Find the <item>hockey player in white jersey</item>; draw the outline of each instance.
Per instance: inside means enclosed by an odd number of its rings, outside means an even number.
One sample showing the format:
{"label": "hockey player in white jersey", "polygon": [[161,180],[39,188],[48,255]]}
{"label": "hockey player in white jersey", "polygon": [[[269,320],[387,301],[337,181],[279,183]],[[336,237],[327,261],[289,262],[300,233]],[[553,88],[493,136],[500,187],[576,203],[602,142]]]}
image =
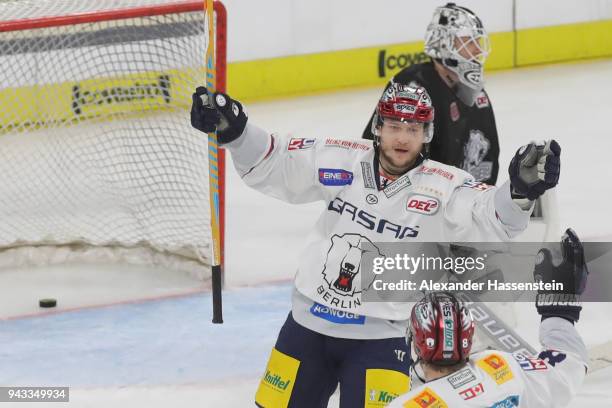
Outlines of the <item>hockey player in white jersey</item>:
{"label": "hockey player in white jersey", "polygon": [[450,293],[430,293],[412,308],[409,339],[417,357],[412,372],[421,371],[424,384],[395,399],[388,407],[406,408],[415,407],[446,408],[479,407],[502,408],[520,407],[533,408],[564,407],[569,403],[582,383],[586,373],[588,359],[586,347],[573,324],[578,321],[581,309],[579,298],[585,287],[588,273],[584,258],[582,245],[574,232],[569,228],[561,241],[563,260],[557,267],[553,263],[550,251],[546,249],[540,251],[534,273],[535,279],[544,282],[560,282],[564,284],[564,293],[539,292],[536,302],[537,311],[542,317],[540,325],[540,339],[543,349],[537,357],[514,356],[508,352],[490,350],[470,355],[475,326],[465,307]]}
{"label": "hockey player in white jersey", "polygon": [[209,95],[204,87],[194,92],[191,116],[192,126],[204,132],[217,131],[219,143],[231,152],[234,165],[244,182],[256,190],[290,203],[325,202],[325,208],[299,259],[290,313],[280,332],[256,396],[256,405],[266,407],[326,407],[330,396],[340,384],[340,407],[382,406],[409,389],[409,360],[405,336],[411,311],[403,302],[363,302],[359,261],[363,254],[360,245],[378,242],[412,242],[508,240],[526,229],[535,198],[558,183],[560,164],[560,147],[554,140],[543,144],[530,143],[516,153],[509,170],[510,180],[498,188],[478,183],[465,171],[424,158],[421,154],[424,145],[432,140],[434,111],[429,97],[422,87],[395,84],[386,91],[379,102],[373,127],[374,141],[356,139],[291,137],[268,133],[250,122],[241,104],[224,94]]}

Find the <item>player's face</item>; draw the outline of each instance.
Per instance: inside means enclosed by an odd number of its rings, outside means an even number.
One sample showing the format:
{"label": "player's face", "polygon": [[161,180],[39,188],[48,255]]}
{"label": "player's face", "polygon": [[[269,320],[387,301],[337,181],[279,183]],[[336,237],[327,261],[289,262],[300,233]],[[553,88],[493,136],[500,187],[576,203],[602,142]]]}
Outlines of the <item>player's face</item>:
{"label": "player's face", "polygon": [[457,50],[462,57],[468,60],[472,60],[481,62],[484,62],[484,56],[481,45],[480,41],[470,36],[463,36],[459,37],[455,37],[454,41],[454,45]]}
{"label": "player's face", "polygon": [[397,174],[407,171],[413,164],[421,151],[425,136],[424,123],[410,122],[406,123],[397,120],[385,119],[381,129],[379,155],[384,168]]}

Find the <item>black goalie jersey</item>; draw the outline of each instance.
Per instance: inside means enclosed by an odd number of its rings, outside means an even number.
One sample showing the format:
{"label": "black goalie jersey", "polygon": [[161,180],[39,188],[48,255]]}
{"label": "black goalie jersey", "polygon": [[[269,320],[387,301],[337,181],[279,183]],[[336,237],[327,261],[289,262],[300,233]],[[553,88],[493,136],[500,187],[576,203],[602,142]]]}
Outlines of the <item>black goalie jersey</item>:
{"label": "black goalie jersey", "polygon": [[[470,107],[462,102],[456,95],[454,91],[446,85],[435,70],[433,62],[416,64],[404,69],[394,77],[393,81],[404,84],[408,84],[414,81],[426,88],[432,100],[435,109],[434,128],[434,137],[428,149],[430,159],[460,168],[471,174],[476,180],[494,185],[497,179],[499,166],[499,144],[494,115],[490,100],[484,90],[477,96],[474,105]],[[373,139],[371,128],[372,117],[363,132],[363,138]]]}

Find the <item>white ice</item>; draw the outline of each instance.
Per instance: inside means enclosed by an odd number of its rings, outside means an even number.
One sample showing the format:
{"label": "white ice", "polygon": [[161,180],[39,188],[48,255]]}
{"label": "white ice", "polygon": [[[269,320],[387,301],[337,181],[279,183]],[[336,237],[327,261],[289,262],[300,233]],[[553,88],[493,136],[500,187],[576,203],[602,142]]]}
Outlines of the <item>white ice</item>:
{"label": "white ice", "polygon": [[[211,325],[210,297],[201,283],[188,276],[157,270],[150,274],[141,269],[116,267],[103,272],[83,267],[24,270],[0,269],[0,385],[71,385],[71,403],[51,406],[90,407],[253,407],[252,399],[269,353],[290,306],[291,281],[303,240],[322,209],[322,204],[291,206],[244,187],[228,162],[226,280],[224,325]],[[611,195],[609,184],[612,140],[609,136],[609,117],[612,112],[612,61],[590,62],[515,70],[488,75],[487,89],[495,110],[501,145],[500,182],[507,178],[506,168],[517,147],[531,140],[554,138],[562,145],[562,172],[558,193],[561,226],[571,226],[586,240],[612,241],[612,229],[607,212]],[[252,121],[271,131],[286,132],[305,137],[359,137],[381,91],[380,87],[247,105]],[[586,304],[578,327],[589,347],[612,340],[609,319],[612,306],[608,304]],[[612,397],[611,367],[590,375],[571,407],[611,405]],[[532,342],[536,342],[538,317],[530,303],[517,306],[520,333]],[[55,296],[60,303],[54,314],[36,316],[38,298]],[[103,307],[83,308],[94,304],[114,304]]]}

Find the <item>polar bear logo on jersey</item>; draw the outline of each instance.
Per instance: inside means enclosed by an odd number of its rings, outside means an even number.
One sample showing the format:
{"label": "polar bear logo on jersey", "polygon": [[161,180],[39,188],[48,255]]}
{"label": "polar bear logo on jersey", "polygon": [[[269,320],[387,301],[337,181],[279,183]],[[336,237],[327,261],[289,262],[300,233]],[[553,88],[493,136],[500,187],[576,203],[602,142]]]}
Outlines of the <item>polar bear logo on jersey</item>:
{"label": "polar bear logo on jersey", "polygon": [[[464,158],[463,169],[474,176],[479,181],[490,177],[491,168],[490,167],[490,162],[483,162],[490,148],[490,141],[485,137],[483,132],[479,130],[470,130],[470,133],[468,141],[464,147]],[[489,174],[480,174],[484,172]]]}
{"label": "polar bear logo on jersey", "polygon": [[382,256],[379,249],[366,237],[359,234],[348,233],[341,235],[333,235],[331,239],[331,243],[322,273],[324,280],[327,282],[329,289],[342,296],[353,296],[361,292],[361,280],[359,276],[361,260],[364,253],[369,251],[363,250],[359,247],[364,243],[370,244],[371,248],[375,248],[376,256]]}

